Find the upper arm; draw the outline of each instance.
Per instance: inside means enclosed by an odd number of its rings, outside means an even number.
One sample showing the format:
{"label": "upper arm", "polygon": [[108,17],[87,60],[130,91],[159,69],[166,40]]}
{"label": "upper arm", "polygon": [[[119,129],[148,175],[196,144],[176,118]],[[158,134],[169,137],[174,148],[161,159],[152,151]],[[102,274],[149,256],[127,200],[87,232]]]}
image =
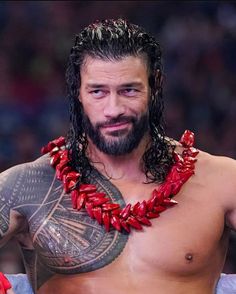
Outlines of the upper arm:
{"label": "upper arm", "polygon": [[22,175],[26,166],[24,165],[20,165],[12,168],[0,174],[0,247],[4,245],[20,228],[23,221],[23,216],[18,213],[18,212],[14,210],[14,203],[18,193],[21,188],[19,184],[19,179]]}
{"label": "upper arm", "polygon": [[227,225],[234,230],[236,230],[236,160],[235,160],[228,158],[223,158],[223,160],[221,168],[219,168],[219,172],[222,174],[222,178],[218,181],[219,189],[222,197],[222,201],[223,201],[226,213],[225,217]]}
{"label": "upper arm", "polygon": [[226,223],[229,227],[235,231],[236,231],[236,210],[235,208],[227,212],[226,217]]}

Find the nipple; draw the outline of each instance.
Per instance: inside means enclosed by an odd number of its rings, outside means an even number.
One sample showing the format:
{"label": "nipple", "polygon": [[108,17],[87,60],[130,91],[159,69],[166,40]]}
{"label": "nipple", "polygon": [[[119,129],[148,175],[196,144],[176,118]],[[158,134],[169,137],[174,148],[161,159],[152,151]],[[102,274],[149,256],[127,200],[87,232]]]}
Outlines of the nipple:
{"label": "nipple", "polygon": [[72,258],[68,255],[65,255],[64,258],[64,262],[67,263],[71,263],[72,262]]}
{"label": "nipple", "polygon": [[192,253],[188,253],[185,255],[185,260],[186,258],[187,262],[189,262],[189,263],[193,261],[193,254]]}

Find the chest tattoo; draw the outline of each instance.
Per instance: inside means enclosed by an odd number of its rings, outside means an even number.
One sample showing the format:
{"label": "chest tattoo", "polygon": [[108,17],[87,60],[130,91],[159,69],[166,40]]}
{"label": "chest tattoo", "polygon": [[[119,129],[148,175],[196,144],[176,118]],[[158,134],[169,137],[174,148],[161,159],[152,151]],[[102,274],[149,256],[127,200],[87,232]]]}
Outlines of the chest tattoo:
{"label": "chest tattoo", "polygon": [[[66,274],[74,274],[87,272],[96,270],[111,263],[119,256],[128,240],[128,234],[114,230],[107,233],[103,227],[98,224],[96,220],[90,218],[85,210],[76,211],[72,208],[70,195],[64,193],[62,186],[60,181],[56,180],[54,174],[49,176],[46,171],[40,174],[31,172],[25,174],[24,182],[25,184],[19,193],[19,200],[14,209],[26,216],[29,226],[29,235],[33,246],[32,250],[24,248],[22,253],[25,257],[25,262],[30,274],[33,284],[37,284],[37,288],[55,273]],[[97,171],[93,170],[88,178],[88,182],[94,184],[98,187],[98,191],[106,193],[111,200],[123,206],[125,205],[122,195],[112,184]],[[54,171],[49,167],[51,173]]]}

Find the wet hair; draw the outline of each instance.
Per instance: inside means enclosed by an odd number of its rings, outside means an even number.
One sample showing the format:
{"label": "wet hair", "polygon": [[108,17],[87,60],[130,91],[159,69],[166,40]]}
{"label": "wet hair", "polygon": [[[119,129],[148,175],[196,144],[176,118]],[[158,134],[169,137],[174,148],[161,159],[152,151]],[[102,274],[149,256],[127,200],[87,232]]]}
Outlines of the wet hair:
{"label": "wet hair", "polygon": [[83,125],[83,110],[82,105],[78,98],[80,93],[81,78],[80,74],[81,68],[86,57],[98,58],[104,60],[120,60],[125,57],[132,56],[143,57],[147,64],[149,79],[150,94],[149,101],[149,131],[151,140],[144,153],[142,159],[142,167],[148,182],[163,182],[173,162],[171,149],[173,148],[170,142],[166,140],[164,131],[162,85],[162,74],[161,51],[160,46],[153,36],[149,35],[144,29],[123,19],[111,20],[97,21],[84,28],[76,37],[74,45],[71,50],[66,73],[67,93],[70,105],[70,127],[67,138],[68,147],[70,151],[70,164],[82,174],[84,179],[91,170],[91,163],[86,155],[86,151],[88,144],[87,137]]}

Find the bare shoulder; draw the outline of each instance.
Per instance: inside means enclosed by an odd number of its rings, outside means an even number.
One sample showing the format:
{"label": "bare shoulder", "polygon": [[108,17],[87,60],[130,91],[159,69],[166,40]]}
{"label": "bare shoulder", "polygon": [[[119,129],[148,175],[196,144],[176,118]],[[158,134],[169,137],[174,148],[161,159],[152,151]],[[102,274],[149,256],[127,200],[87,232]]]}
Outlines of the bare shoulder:
{"label": "bare shoulder", "polygon": [[222,186],[222,181],[225,183],[223,184],[233,188],[235,184],[236,170],[236,160],[233,159],[228,157],[222,156],[217,156],[201,151],[200,151],[197,157],[198,161],[196,166],[197,168],[197,172],[204,175],[208,180],[210,180],[214,181],[214,185],[217,186],[221,184]]}
{"label": "bare shoulder", "polygon": [[201,184],[205,185],[207,190],[212,192],[214,198],[219,200],[222,204],[222,207],[227,211],[231,207],[236,206],[236,160],[228,157],[222,156],[217,156],[201,151],[200,151],[197,157],[196,170],[196,177]]}
{"label": "bare shoulder", "polygon": [[[200,187],[204,187],[204,189],[214,195],[214,200],[218,199],[223,202],[223,205],[230,205],[231,200],[235,202],[236,197],[236,160],[225,156],[218,156],[199,150],[199,154],[197,156],[197,161],[195,167],[195,171],[194,182]],[[175,141],[176,151],[181,154],[184,148],[180,143]]]}
{"label": "bare shoulder", "polygon": [[[223,156],[218,156],[199,150],[199,154],[197,155],[196,172],[196,176],[200,178],[201,177],[204,181],[208,183],[213,182],[215,187],[220,188],[217,186],[222,186],[223,181],[227,187],[232,188],[236,187],[236,180],[235,182],[236,174],[236,160],[229,157]],[[183,152],[184,148],[178,141],[174,141],[175,143],[175,150],[180,154]]]}
{"label": "bare shoulder", "polygon": [[21,164],[12,167],[1,173],[0,174],[0,193],[2,194],[4,193],[9,199],[9,195],[13,189],[20,189],[22,185],[26,186],[28,182],[27,181],[28,177],[29,179],[31,175],[36,175],[40,178],[45,176],[50,177],[50,175],[53,176],[54,172],[49,163],[50,159],[48,155],[45,155],[40,157],[34,161]]}
{"label": "bare shoulder", "polygon": [[7,197],[9,198],[11,191],[16,190],[20,190],[21,186],[25,186],[28,184],[27,179],[28,178],[32,175],[33,175],[37,174],[39,178],[45,175],[49,176],[54,174],[54,170],[51,167],[49,163],[50,159],[48,155],[45,155],[40,157],[34,161],[20,164],[12,167],[0,173],[0,193],[1,194],[3,199],[3,194]]}
{"label": "bare shoulder", "polygon": [[15,174],[16,175],[29,169],[33,170],[39,168],[47,168],[49,165],[50,158],[47,154],[37,158],[37,159],[31,162],[27,162],[23,163],[13,166],[6,170],[1,173],[0,174],[2,176],[11,175]]}
{"label": "bare shoulder", "polygon": [[50,166],[49,161],[49,157],[45,155],[32,162],[17,165],[8,169],[0,174],[0,245],[5,243],[22,225],[24,221],[24,213],[21,213],[19,207],[23,208],[25,204],[30,201],[30,197],[35,194],[33,190],[38,190],[44,186],[45,187],[50,184],[55,173],[53,169]]}

